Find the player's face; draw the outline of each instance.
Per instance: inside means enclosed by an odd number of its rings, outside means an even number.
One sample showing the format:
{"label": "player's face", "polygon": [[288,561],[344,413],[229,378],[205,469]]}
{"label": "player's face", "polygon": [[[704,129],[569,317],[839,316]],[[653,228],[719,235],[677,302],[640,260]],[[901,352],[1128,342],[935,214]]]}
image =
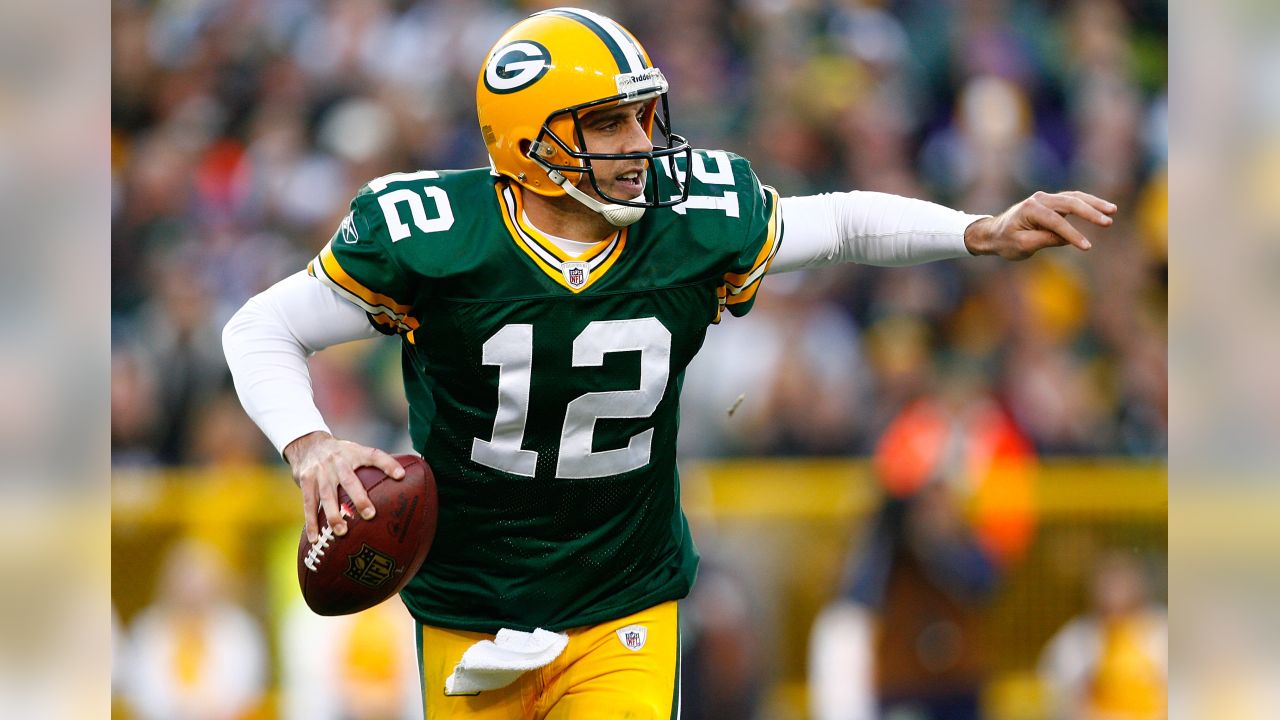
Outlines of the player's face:
{"label": "player's face", "polygon": [[[629,103],[593,112],[581,120],[586,151],[594,153],[616,153],[649,152],[654,147],[642,123],[646,111],[656,100]],[[646,183],[647,164],[643,159],[613,161],[593,160],[592,165],[598,185],[605,194],[624,199],[633,199],[642,195]],[[601,200],[593,189],[589,178],[584,174],[578,184],[581,190]]]}

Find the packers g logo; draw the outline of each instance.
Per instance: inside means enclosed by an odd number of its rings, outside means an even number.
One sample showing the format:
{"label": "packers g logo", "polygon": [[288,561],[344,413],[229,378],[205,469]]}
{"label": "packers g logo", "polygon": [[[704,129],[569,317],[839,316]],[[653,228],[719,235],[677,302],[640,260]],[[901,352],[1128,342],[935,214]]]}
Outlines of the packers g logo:
{"label": "packers g logo", "polygon": [[514,92],[532,84],[542,77],[551,66],[550,52],[542,44],[529,40],[519,40],[511,43],[495,51],[486,65],[484,79],[485,86],[494,93],[503,94]]}

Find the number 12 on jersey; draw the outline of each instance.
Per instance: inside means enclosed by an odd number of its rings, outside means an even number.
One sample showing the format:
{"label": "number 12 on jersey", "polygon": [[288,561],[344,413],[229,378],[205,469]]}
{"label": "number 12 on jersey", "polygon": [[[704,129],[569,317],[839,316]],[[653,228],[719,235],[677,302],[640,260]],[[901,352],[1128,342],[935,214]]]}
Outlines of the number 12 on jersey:
{"label": "number 12 on jersey", "polygon": [[[607,353],[637,351],[641,353],[639,387],[635,389],[585,393],[567,404],[559,446],[556,478],[579,479],[610,476],[642,468],[649,463],[654,432],[653,427],[631,436],[626,447],[596,452],[592,451],[596,420],[603,418],[646,418],[653,414],[664,396],[670,373],[671,333],[655,317],[592,322],[573,340],[572,363],[574,367],[601,367]],[[482,363],[499,367],[498,402],[491,439],[473,438],[471,458],[476,463],[511,474],[534,477],[538,459],[538,452],[522,448],[528,418],[533,371],[533,326],[529,324],[507,324],[482,345]]]}

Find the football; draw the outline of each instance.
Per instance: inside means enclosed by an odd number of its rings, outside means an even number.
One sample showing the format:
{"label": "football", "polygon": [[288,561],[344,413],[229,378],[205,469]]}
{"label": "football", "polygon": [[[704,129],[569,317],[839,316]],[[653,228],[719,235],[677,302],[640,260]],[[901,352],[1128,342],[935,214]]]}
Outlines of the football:
{"label": "football", "polygon": [[376,510],[374,518],[365,521],[357,515],[347,493],[339,487],[339,502],[347,522],[347,532],[342,536],[335,535],[321,507],[319,513],[320,538],[314,543],[308,542],[304,527],[298,549],[298,575],[302,594],[308,606],[319,615],[345,615],[373,607],[401,590],[421,567],[431,547],[437,524],[437,490],[432,470],[421,457],[410,453],[394,456],[405,470],[404,479],[394,480],[375,467],[360,467],[356,472]]}

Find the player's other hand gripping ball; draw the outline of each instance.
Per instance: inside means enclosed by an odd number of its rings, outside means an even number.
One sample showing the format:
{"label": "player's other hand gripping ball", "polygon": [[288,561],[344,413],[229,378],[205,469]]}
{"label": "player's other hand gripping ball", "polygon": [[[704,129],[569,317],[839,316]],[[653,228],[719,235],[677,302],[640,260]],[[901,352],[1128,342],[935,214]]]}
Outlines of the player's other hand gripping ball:
{"label": "player's other hand gripping ball", "polygon": [[356,472],[377,512],[372,520],[364,520],[355,513],[349,496],[339,488],[339,501],[349,529],[343,537],[335,535],[321,507],[319,514],[320,536],[315,543],[308,543],[304,529],[300,539],[298,555],[298,575],[303,596],[310,609],[321,615],[341,615],[354,613],[373,607],[400,591],[418,571],[429,552],[436,530],[438,509],[436,483],[430,467],[416,454],[395,455],[405,471],[404,479],[396,481],[374,467],[360,467]]}

